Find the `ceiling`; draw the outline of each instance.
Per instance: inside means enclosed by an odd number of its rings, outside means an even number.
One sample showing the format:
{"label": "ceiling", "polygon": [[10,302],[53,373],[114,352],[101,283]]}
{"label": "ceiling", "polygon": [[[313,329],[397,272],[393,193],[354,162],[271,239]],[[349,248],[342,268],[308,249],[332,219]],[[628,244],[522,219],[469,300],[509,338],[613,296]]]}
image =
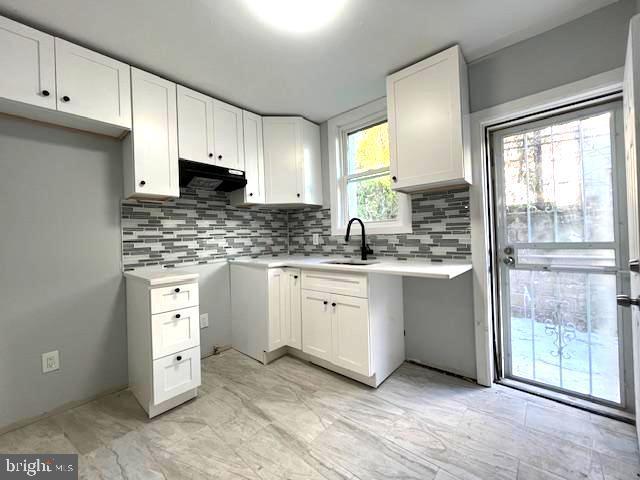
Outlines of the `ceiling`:
{"label": "ceiling", "polygon": [[325,28],[309,33],[291,33],[275,29],[259,19],[250,11],[245,0],[0,0],[0,12],[15,19],[77,42],[211,95],[262,114],[301,114],[313,121],[319,122],[384,95],[386,74],[456,43],[460,44],[467,59],[471,61],[591,12],[616,0],[347,0],[339,14]]}

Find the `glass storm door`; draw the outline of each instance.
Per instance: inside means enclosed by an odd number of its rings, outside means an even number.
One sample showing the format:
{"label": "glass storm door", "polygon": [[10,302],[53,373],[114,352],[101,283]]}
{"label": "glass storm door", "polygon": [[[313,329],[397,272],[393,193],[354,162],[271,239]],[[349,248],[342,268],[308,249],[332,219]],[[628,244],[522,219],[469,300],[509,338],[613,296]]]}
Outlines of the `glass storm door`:
{"label": "glass storm door", "polygon": [[620,102],[614,102],[492,132],[492,153],[494,161],[497,260],[499,279],[504,376],[587,399],[624,407],[624,386],[621,312],[616,303],[616,294],[622,291],[621,284],[624,279],[619,267],[627,262],[621,256],[621,238],[626,237],[626,229],[617,211],[622,203],[617,192],[624,192],[623,158],[618,162],[617,155],[622,154]]}

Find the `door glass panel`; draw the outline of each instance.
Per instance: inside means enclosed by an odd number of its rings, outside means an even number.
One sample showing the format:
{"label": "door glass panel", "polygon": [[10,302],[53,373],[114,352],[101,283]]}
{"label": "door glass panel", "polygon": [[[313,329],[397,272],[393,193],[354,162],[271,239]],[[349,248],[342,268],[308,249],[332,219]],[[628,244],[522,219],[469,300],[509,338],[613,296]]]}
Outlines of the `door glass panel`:
{"label": "door glass panel", "polygon": [[621,345],[618,331],[617,272],[620,251],[616,236],[617,206],[614,200],[614,131],[612,127],[615,108],[597,107],[590,110],[550,118],[494,134],[497,178],[496,200],[501,209],[497,234],[501,255],[499,264],[506,375],[570,394],[621,404]]}
{"label": "door glass panel", "polygon": [[614,274],[571,273],[522,270],[509,270],[511,309],[511,329],[512,375],[564,389],[616,402],[620,402],[619,375],[619,343],[617,325],[616,278]]}
{"label": "door glass panel", "polygon": [[614,240],[612,167],[610,126],[611,112],[601,114],[568,122],[560,123],[505,137],[503,141],[504,177],[504,199],[506,210],[506,228],[509,242],[605,242]]}

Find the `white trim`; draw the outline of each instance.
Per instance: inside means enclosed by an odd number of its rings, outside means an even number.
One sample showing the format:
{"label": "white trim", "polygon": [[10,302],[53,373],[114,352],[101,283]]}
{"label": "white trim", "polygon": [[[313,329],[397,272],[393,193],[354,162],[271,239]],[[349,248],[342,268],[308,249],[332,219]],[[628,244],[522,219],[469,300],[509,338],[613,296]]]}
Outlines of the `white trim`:
{"label": "white trim", "polygon": [[474,300],[474,310],[477,382],[482,385],[492,386],[494,375],[493,327],[491,306],[490,254],[488,214],[490,202],[489,193],[486,188],[489,175],[486,164],[487,152],[485,140],[486,129],[497,124],[550,109],[558,108],[595,97],[612,93],[622,89],[623,68],[606,72],[569,84],[483,110],[470,115],[472,151],[472,177],[475,181],[470,187],[470,203]]}
{"label": "white trim", "polygon": [[[344,186],[340,189],[339,185],[343,178],[342,172],[344,168],[341,163],[343,158],[342,147],[342,134],[348,130],[353,130],[374,122],[383,120],[387,118],[387,108],[386,97],[374,101],[339,115],[329,120],[327,129],[329,164],[329,178],[331,197],[331,235],[344,235],[346,231],[346,223],[348,219],[342,218],[344,209],[341,204],[345,201],[343,193]],[[399,208],[398,217],[395,221],[381,222],[365,222],[367,233],[374,234],[391,234],[412,233],[412,223],[411,200],[409,195],[398,192]],[[358,224],[354,224],[353,229],[355,236],[361,232]]]}

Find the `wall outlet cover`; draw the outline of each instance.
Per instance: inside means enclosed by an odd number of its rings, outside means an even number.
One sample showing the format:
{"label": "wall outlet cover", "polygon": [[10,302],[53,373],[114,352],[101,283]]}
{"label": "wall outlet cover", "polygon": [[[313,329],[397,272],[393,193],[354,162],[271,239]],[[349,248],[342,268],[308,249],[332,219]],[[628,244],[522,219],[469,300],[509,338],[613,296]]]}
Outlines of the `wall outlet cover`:
{"label": "wall outlet cover", "polygon": [[47,373],[59,370],[59,351],[54,351],[48,352],[42,354],[42,373]]}
{"label": "wall outlet cover", "polygon": [[209,327],[209,320],[208,313],[202,313],[204,314],[200,314],[200,328],[205,328]]}
{"label": "wall outlet cover", "polygon": [[318,233],[314,233],[312,237],[313,239],[313,245],[319,245],[319,235]]}

